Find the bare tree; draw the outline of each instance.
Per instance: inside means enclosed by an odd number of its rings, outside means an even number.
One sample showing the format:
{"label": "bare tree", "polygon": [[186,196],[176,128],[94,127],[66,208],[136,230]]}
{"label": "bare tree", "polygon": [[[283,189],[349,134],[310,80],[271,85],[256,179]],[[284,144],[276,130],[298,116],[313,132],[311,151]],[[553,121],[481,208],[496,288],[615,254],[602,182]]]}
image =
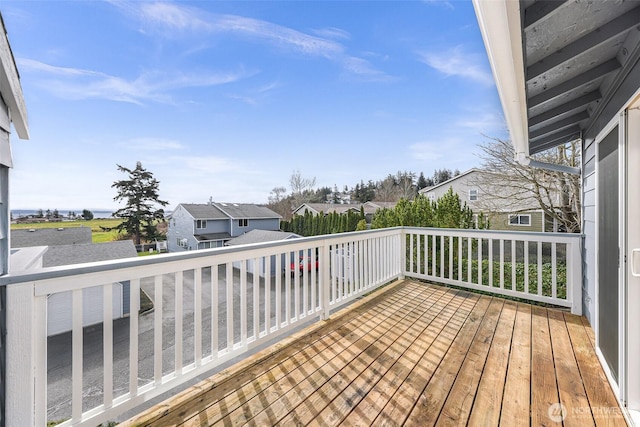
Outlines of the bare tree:
{"label": "bare tree", "polygon": [[398,200],[397,191],[397,184],[394,175],[388,175],[383,181],[378,184],[376,192],[376,196],[375,200],[383,202],[390,202]]}
{"label": "bare tree", "polygon": [[268,198],[268,207],[275,212],[282,216],[283,220],[290,220],[292,215],[291,204],[291,197],[286,195],[286,188],[282,186],[272,189]]}
{"label": "bare tree", "polygon": [[[480,145],[482,152],[479,157],[484,161],[475,183],[481,195],[477,203],[483,210],[491,212],[509,210],[515,213],[533,209],[542,209],[547,217],[555,220],[568,232],[579,232],[581,224],[580,176],[572,174],[522,165],[516,161],[512,144],[508,141],[493,138],[492,142]],[[578,141],[574,141],[532,156],[532,159],[544,162],[574,167],[579,167],[581,151]]]}
{"label": "bare tree", "polygon": [[314,188],[316,184],[316,178],[304,178],[299,171],[294,171],[290,178],[291,195],[293,199],[293,207],[296,208],[312,199],[314,195]]}
{"label": "bare tree", "polygon": [[407,200],[411,200],[415,197],[417,190],[415,184],[414,185],[416,175],[412,172],[400,172],[400,170],[397,174],[397,182],[398,192],[400,197]]}

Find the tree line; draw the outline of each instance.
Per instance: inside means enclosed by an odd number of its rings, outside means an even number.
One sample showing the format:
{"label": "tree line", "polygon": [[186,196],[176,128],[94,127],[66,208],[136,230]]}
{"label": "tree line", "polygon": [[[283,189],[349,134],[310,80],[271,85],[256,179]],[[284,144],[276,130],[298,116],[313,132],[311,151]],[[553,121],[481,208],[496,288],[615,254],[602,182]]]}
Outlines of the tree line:
{"label": "tree line", "polygon": [[368,180],[365,184],[363,180],[351,187],[344,185],[343,190],[339,192],[337,184],[333,189],[329,187],[322,187],[316,188],[316,178],[303,177],[299,170],[293,172],[289,181],[289,189],[284,186],[275,187],[271,191],[268,198],[268,207],[282,216],[286,221],[292,219],[292,211],[304,203],[339,203],[343,201],[343,197],[347,196],[351,203],[365,203],[369,201],[396,202],[402,199],[412,200],[421,189],[439,184],[459,175],[461,171],[444,168],[435,170],[432,176],[426,178],[423,172],[417,174],[410,171],[399,171],[395,174],[390,174],[382,180]]}

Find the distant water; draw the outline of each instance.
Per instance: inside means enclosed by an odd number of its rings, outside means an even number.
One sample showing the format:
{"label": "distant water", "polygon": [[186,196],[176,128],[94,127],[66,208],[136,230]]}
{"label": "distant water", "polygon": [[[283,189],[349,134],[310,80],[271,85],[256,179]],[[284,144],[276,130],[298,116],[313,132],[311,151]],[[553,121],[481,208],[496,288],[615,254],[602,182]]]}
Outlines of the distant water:
{"label": "distant water", "polygon": [[[31,215],[36,215],[39,210],[28,210],[14,209],[16,210],[11,210],[11,214],[14,219]],[[95,218],[111,218],[114,211],[108,210],[91,210]],[[58,209],[58,212],[61,217],[67,218],[70,212],[74,212],[78,216],[82,216],[82,210],[68,210]],[[46,213],[45,209],[42,213]]]}

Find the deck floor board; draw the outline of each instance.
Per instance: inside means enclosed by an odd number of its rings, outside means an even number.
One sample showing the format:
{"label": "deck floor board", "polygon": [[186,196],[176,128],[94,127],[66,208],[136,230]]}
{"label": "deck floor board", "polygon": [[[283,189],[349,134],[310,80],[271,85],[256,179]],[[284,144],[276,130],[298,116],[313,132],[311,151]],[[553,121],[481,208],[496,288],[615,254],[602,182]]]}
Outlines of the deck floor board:
{"label": "deck floor board", "polygon": [[122,424],[126,426],[295,425],[421,425],[627,425],[595,354],[591,329],[582,318],[561,311],[419,282],[405,281],[361,304],[255,362],[215,375],[196,386]]}

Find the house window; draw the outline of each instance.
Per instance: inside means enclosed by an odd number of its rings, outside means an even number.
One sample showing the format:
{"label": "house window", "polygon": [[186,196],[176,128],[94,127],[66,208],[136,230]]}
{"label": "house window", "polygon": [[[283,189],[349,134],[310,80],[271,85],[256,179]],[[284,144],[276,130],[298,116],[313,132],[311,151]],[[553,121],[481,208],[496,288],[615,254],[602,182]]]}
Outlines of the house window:
{"label": "house window", "polygon": [[205,229],[207,226],[207,220],[196,220],[196,229]]}
{"label": "house window", "polygon": [[245,219],[239,219],[239,227],[248,227],[248,219],[244,218]]}
{"label": "house window", "polygon": [[478,200],[478,190],[476,189],[470,189],[469,192],[469,201],[474,201]]}
{"label": "house window", "polygon": [[510,215],[509,218],[509,223],[510,225],[521,226],[530,226],[531,224],[531,215],[527,214],[519,214],[515,215]]}
{"label": "house window", "polygon": [[186,248],[188,244],[188,240],[183,238],[177,238],[177,243],[178,247],[184,247]]}

